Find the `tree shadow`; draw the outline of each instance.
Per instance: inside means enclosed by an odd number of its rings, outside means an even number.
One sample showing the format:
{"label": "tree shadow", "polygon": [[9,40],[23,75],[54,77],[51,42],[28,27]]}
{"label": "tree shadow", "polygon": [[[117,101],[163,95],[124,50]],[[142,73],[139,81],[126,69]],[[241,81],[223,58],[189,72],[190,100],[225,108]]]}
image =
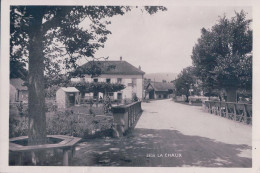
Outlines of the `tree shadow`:
{"label": "tree shadow", "polygon": [[[154,166],[173,167],[185,167],[189,166],[200,167],[252,167],[251,147],[247,145],[240,145],[228,144],[210,139],[205,137],[184,135],[176,130],[166,130],[144,129],[136,129],[126,136],[119,138],[109,138],[89,140],[78,145],[75,157],[72,160],[71,165],[76,166],[140,166],[145,167],[149,166],[154,167]],[[243,157],[240,155],[243,150],[247,150],[248,156]]]}

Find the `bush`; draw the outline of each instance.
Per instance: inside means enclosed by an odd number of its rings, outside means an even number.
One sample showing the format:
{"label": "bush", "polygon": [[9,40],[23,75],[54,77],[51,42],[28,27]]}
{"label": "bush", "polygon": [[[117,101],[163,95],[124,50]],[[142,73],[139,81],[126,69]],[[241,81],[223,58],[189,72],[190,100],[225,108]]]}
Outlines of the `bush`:
{"label": "bush", "polygon": [[61,87],[57,85],[53,85],[55,86],[51,86],[46,89],[45,90],[45,96],[48,98],[55,98],[56,96],[56,94],[57,90]]}
{"label": "bush", "polygon": [[109,116],[97,116],[95,117],[84,114],[75,114],[71,112],[67,111],[65,112],[57,112],[57,113],[54,117],[50,118],[47,119],[47,134],[64,135],[71,135],[76,137],[87,138],[100,137],[98,136],[102,134],[106,134],[108,135],[112,129],[113,118]]}
{"label": "bush", "polygon": [[56,112],[57,110],[57,106],[55,102],[46,102],[46,104],[45,102],[46,112]]}
{"label": "bush", "polygon": [[9,121],[9,138],[21,136],[27,136],[28,134],[28,117],[19,117],[19,118],[12,116],[10,116]]}
{"label": "bush", "polygon": [[9,110],[10,116],[23,116],[27,117],[28,115],[28,103],[18,102],[14,103],[10,103],[9,106]]}
{"label": "bush", "polygon": [[[87,114],[79,113],[73,110],[68,110],[64,111],[59,111],[53,112],[53,116],[47,116],[46,122],[47,124],[47,135],[69,135],[77,137],[85,138],[91,138],[103,136],[108,136],[112,135],[112,131],[113,117],[109,116],[101,115],[95,116]],[[10,116],[9,122],[9,133],[10,137],[27,136],[28,134],[28,117],[14,116]],[[98,108],[101,109],[103,108]]]}

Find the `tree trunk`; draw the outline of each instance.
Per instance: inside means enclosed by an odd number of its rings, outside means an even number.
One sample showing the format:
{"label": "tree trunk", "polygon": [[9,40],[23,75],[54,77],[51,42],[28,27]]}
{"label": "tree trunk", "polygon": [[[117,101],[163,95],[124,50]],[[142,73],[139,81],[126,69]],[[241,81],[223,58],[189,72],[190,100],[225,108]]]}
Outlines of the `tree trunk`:
{"label": "tree trunk", "polygon": [[[42,21],[44,13],[44,7],[28,7],[28,12],[31,18],[29,25],[29,47],[28,45],[29,53],[29,71],[28,78],[29,76],[28,83],[29,83],[28,88],[29,91],[28,96],[28,110],[29,120],[28,145],[34,145],[45,144],[47,140],[46,139],[46,125],[45,104],[44,81],[44,70],[45,66],[44,65],[43,44],[43,40]],[[33,151],[31,154],[32,163],[35,165],[39,162],[41,163],[45,157],[45,151]]]}
{"label": "tree trunk", "polygon": [[29,145],[33,145],[42,144],[46,143],[46,125],[45,104],[44,81],[44,66],[43,43],[42,25],[43,13],[43,8],[32,7],[28,10],[31,16],[29,36],[29,82],[28,90],[29,89],[28,103],[29,125],[29,134],[28,132],[29,140]]}
{"label": "tree trunk", "polygon": [[188,100],[189,95],[186,95],[185,94],[186,98],[185,102],[189,102],[189,98]]}
{"label": "tree trunk", "polygon": [[227,100],[227,102],[237,102],[237,92],[236,94],[237,88],[226,88]]}

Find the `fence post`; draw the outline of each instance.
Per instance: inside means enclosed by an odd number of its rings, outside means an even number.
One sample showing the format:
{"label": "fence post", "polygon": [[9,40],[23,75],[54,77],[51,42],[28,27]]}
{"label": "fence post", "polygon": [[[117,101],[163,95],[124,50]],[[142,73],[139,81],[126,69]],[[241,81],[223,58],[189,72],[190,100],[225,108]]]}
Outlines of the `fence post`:
{"label": "fence post", "polygon": [[[243,104],[244,109],[243,110],[243,114],[244,122],[247,123],[247,109],[245,104]],[[241,117],[241,119],[242,119],[242,118]]]}
{"label": "fence post", "polygon": [[234,120],[237,121],[237,106],[238,105],[234,104],[234,109],[233,107],[234,111]]}
{"label": "fence post", "polygon": [[222,109],[221,102],[219,102],[219,104],[218,115],[221,116]]}
{"label": "fence post", "polygon": [[252,105],[250,104],[245,104],[230,102],[225,102],[209,101],[205,101],[204,109],[207,109],[208,112],[212,114],[214,114],[213,113],[222,117],[236,121],[243,122],[246,124],[252,124]]}

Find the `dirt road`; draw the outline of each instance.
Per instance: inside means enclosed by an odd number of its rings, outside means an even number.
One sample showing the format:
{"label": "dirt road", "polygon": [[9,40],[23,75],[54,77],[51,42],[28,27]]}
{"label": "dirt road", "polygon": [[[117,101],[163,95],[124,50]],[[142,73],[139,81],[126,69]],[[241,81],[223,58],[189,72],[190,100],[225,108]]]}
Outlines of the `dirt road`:
{"label": "dirt road", "polygon": [[135,130],[127,136],[117,139],[109,138],[90,140],[80,144],[77,148],[76,156],[72,161],[72,165],[89,166],[144,166],[187,167],[191,166],[204,167],[251,167],[252,162],[251,149],[251,126],[240,124],[205,112],[199,107],[195,107],[174,102],[170,100],[160,100],[147,103],[141,103],[144,111],[136,126]]}

